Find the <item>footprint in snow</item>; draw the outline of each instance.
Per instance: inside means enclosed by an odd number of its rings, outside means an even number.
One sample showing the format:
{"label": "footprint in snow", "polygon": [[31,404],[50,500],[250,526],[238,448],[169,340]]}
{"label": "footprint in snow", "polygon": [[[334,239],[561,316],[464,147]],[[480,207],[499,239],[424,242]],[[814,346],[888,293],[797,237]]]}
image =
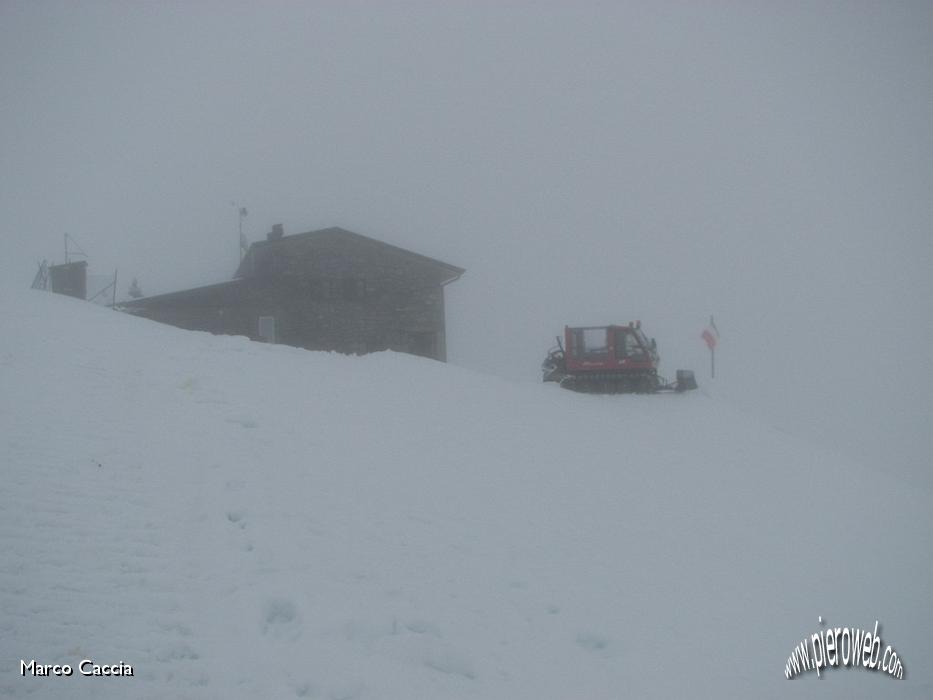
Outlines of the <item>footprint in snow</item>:
{"label": "footprint in snow", "polygon": [[302,629],[302,620],[296,605],[288,599],[280,598],[267,601],[264,607],[262,617],[262,632],[267,635],[280,640],[293,641],[301,635]]}
{"label": "footprint in snow", "polygon": [[226,419],[226,422],[234,424],[239,425],[244,428],[250,429],[258,427],[258,423],[253,419],[249,417],[244,417],[230,417]]}
{"label": "footprint in snow", "polygon": [[472,664],[468,658],[463,654],[451,649],[440,648],[432,650],[428,655],[424,662],[425,666],[435,671],[448,675],[458,676],[470,680],[475,680],[477,676]]}
{"label": "footprint in snow", "polygon": [[[403,624],[403,627],[408,631],[414,634],[427,635],[439,638],[443,637],[443,635],[438,627],[428,622],[420,620],[414,620]],[[396,621],[393,621],[393,630],[397,629]]]}
{"label": "footprint in snow", "polygon": [[610,639],[602,635],[591,633],[579,633],[576,638],[577,644],[584,649],[592,653],[597,653],[608,654],[610,646]]}
{"label": "footprint in snow", "polygon": [[241,529],[246,529],[246,512],[241,509],[234,509],[227,511],[226,516],[229,522],[235,525]]}
{"label": "footprint in snow", "polygon": [[295,695],[298,697],[313,697],[317,695],[317,693],[312,683],[308,682],[304,682],[298,684],[295,688]]}

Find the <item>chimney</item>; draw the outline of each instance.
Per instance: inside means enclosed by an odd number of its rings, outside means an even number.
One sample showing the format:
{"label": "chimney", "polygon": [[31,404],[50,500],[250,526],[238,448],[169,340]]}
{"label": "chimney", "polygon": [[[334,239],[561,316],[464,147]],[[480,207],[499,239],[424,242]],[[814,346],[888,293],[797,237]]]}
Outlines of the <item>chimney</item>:
{"label": "chimney", "polygon": [[267,241],[273,241],[280,240],[284,235],[284,229],[282,224],[276,224],[272,226],[272,231],[267,234]]}

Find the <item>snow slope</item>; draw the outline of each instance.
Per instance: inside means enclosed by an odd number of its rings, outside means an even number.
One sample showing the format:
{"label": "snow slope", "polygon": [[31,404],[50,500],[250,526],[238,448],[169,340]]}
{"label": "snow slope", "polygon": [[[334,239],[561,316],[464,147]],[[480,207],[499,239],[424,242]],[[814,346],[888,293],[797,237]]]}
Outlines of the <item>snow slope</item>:
{"label": "snow slope", "polygon": [[[707,395],[598,397],[571,394],[550,386],[511,383],[427,360],[390,353],[351,358],[187,332],[40,292],[15,292],[2,296],[0,348],[0,695],[43,698],[556,698],[931,697],[933,566],[931,497],[760,425]],[[818,628],[819,615],[831,624],[871,628],[875,620],[908,669],[905,681],[841,668],[788,684],[782,671],[793,646]],[[133,678],[23,678],[19,660],[43,663],[130,662]]]}

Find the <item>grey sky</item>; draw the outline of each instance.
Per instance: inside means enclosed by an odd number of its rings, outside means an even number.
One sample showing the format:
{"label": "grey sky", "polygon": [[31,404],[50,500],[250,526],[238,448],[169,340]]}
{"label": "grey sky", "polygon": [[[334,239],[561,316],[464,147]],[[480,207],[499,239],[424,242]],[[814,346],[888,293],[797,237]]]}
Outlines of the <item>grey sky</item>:
{"label": "grey sky", "polygon": [[698,335],[711,312],[723,333],[719,376],[712,390],[765,415],[779,426],[931,485],[928,459],[933,302],[933,3],[96,3],[2,2],[0,6],[0,233],[3,276],[28,285],[38,258],[60,259],[64,231],[77,236],[97,273],[119,268],[124,290],[134,276],[150,294],[225,279],[237,262],[235,200],[250,209],[246,233],[255,240],[280,221],[288,234],[336,224],[467,267],[467,275],[448,290],[450,361],[531,382],[547,348],[564,324],[624,322],[638,317],[659,341],[667,369],[692,365],[703,383],[709,359]]}

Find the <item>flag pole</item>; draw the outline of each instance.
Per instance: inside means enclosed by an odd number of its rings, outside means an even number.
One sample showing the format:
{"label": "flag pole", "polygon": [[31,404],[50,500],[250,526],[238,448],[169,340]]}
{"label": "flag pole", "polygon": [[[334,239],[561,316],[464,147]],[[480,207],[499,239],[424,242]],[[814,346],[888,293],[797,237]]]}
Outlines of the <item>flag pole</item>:
{"label": "flag pole", "polygon": [[238,242],[239,256],[240,262],[242,262],[243,254],[243,226],[242,228],[243,220],[243,208],[238,207]]}
{"label": "flag pole", "polygon": [[[711,356],[711,378],[715,378],[715,346],[710,348]],[[710,326],[714,329],[716,328],[714,323],[713,314],[710,317]]]}
{"label": "flag pole", "polygon": [[718,329],[716,328],[713,316],[710,314],[709,324],[707,328],[702,332],[701,337],[706,343],[710,351],[710,360],[711,378],[715,378],[715,349],[718,343],[719,335]]}
{"label": "flag pole", "polygon": [[237,211],[238,221],[238,239],[239,261],[242,262],[244,254],[245,241],[243,233],[243,221],[248,215],[247,209],[245,207],[241,207],[238,202],[231,201],[231,205],[235,207]]}

